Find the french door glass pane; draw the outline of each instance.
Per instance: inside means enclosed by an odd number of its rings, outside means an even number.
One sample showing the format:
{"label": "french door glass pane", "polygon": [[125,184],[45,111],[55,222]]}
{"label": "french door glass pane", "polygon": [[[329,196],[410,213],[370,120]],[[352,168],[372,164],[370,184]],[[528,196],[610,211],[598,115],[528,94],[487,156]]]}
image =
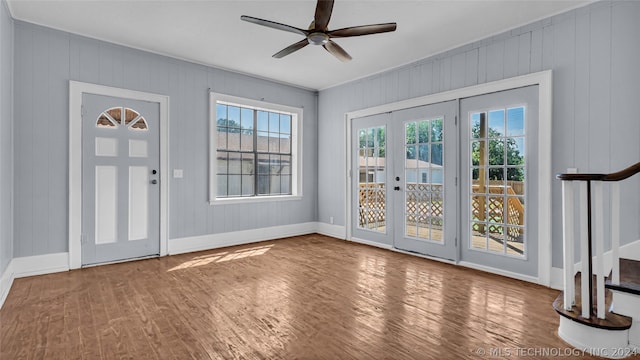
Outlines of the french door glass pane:
{"label": "french door glass pane", "polygon": [[384,233],[386,232],[386,130],[386,126],[380,126],[358,130],[358,135],[359,139],[358,144],[359,182],[358,191],[358,228]]}
{"label": "french door glass pane", "polygon": [[404,235],[409,238],[439,242],[443,243],[444,209],[444,187],[443,178],[444,174],[443,159],[443,118],[437,118],[428,120],[412,121],[405,124],[405,182],[405,210],[404,219],[405,230]]}
{"label": "french door glass pane", "polygon": [[519,257],[525,256],[525,172],[525,107],[515,107],[513,108],[492,110],[487,112],[477,112],[470,114],[470,165],[471,187],[468,192],[472,200],[470,210],[470,227],[471,237],[470,248],[500,254]]}

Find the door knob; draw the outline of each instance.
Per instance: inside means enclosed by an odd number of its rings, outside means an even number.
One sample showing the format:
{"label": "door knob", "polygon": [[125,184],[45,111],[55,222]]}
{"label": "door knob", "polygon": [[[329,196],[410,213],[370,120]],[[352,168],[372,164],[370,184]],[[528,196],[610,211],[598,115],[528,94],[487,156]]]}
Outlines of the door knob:
{"label": "door knob", "polygon": [[157,184],[158,182],[158,180],[154,179],[152,181],[151,179],[151,184]]}
{"label": "door knob", "polygon": [[155,170],[152,170],[152,174],[154,175],[157,174],[157,170],[153,169]]}

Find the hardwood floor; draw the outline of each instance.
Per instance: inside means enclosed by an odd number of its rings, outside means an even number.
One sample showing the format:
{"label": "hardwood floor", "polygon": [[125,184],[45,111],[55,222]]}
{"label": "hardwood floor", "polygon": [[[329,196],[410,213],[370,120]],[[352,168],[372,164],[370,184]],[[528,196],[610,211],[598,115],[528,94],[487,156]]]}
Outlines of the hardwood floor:
{"label": "hardwood floor", "polygon": [[580,355],[557,337],[558,316],[550,306],[559,292],[545,287],[403,254],[317,235],[309,235],[209,251],[96,267],[16,280],[0,314],[0,359],[444,359],[506,357],[545,351],[552,354]]}

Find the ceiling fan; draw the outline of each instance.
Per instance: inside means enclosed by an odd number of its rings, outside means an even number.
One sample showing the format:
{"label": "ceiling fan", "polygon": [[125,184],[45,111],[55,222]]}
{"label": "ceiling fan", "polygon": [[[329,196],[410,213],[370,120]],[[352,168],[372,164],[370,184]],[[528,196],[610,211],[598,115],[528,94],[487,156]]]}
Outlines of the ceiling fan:
{"label": "ceiling fan", "polygon": [[241,16],[241,20],[276,29],[296,33],[304,36],[306,38],[287,47],[273,55],[274,58],[281,58],[301,49],[309,44],[316,45],[321,45],[330,53],[343,62],[350,61],[352,58],[345,50],[331,39],[365,35],[396,31],[397,23],[389,23],[366,25],[350,27],[333,30],[328,30],[328,25],[332,12],[334,0],[318,0],[316,7],[314,19],[306,30],[284,24],[262,19],[244,15]]}

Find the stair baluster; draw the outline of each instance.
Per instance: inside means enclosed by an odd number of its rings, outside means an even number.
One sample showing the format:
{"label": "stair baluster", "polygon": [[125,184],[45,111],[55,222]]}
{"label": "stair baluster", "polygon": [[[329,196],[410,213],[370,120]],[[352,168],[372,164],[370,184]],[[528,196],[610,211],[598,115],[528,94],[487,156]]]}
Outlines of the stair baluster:
{"label": "stair baluster", "polygon": [[612,271],[611,282],[615,285],[620,285],[620,264],[618,260],[619,258],[620,234],[620,186],[619,182],[613,182],[611,185],[611,241],[612,263]]}
{"label": "stair baluster", "polygon": [[[599,319],[605,319],[607,310],[605,304],[605,278],[608,271],[608,267],[604,258],[604,232],[605,208],[603,192],[604,182],[610,182],[611,202],[607,209],[610,214],[611,230],[611,251],[612,255],[611,272],[611,284],[620,286],[620,257],[619,253],[620,239],[620,182],[640,172],[640,162],[619,172],[608,174],[560,174],[556,177],[562,181],[563,231],[564,289],[563,308],[571,312],[574,306],[581,306],[581,316],[588,320],[593,314]],[[575,283],[574,252],[575,240],[574,229],[575,213],[574,182],[578,182],[579,232],[579,243],[581,263],[580,304],[576,303]],[[596,277],[595,291],[594,293],[593,278],[594,272]],[[595,250],[595,267],[593,262]],[[594,297],[597,303],[592,304]],[[594,196],[592,201],[592,190]]]}
{"label": "stair baluster", "polygon": [[[563,218],[563,234],[564,240],[563,244],[564,264],[574,264],[574,190],[573,183],[569,181],[563,181],[562,186],[563,202],[562,200]],[[564,306],[565,310],[571,310],[575,302],[575,272],[573,266],[564,266]]]}

